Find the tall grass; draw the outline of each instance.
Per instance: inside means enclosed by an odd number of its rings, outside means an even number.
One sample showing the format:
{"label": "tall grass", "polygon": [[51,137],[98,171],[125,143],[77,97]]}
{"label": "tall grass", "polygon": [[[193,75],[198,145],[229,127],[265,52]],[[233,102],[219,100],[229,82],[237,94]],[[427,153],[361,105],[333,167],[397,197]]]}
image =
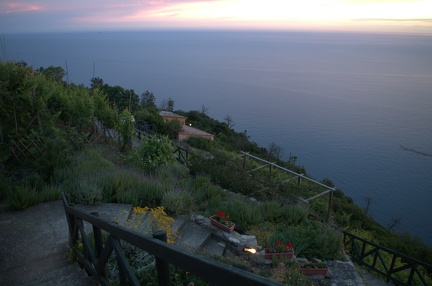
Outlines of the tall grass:
{"label": "tall grass", "polygon": [[60,194],[59,190],[55,187],[47,187],[40,191],[38,191],[34,188],[24,185],[20,185],[13,188],[7,199],[10,210],[21,210],[40,203],[45,202],[57,200],[60,198]]}

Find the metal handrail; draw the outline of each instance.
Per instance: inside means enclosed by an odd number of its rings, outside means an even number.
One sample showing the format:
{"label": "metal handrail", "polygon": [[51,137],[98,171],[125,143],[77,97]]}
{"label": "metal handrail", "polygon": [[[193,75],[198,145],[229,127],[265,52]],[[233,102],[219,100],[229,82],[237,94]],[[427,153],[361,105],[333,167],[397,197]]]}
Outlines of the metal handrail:
{"label": "metal handrail", "polygon": [[[353,260],[361,265],[365,266],[383,276],[388,281],[392,281],[398,285],[413,285],[414,279],[417,278],[422,285],[428,286],[425,277],[419,268],[423,267],[427,271],[432,269],[432,265],[426,263],[399,253],[388,248],[384,247],[345,231],[343,231],[344,236],[343,240],[345,249],[351,256]],[[406,281],[403,281],[396,277],[395,273],[404,272],[408,271],[409,275]],[[391,256],[391,261],[390,263],[382,257],[384,253]],[[395,264],[398,259],[404,265],[396,267]],[[373,258],[371,263],[367,261],[368,258]],[[384,271],[378,268],[378,266],[384,267]]]}
{"label": "metal handrail", "polygon": [[[199,277],[207,281],[216,285],[282,285],[265,278],[237,268],[210,259],[187,251],[176,246],[168,244],[155,238],[147,237],[138,233],[133,232],[126,228],[98,217],[96,215],[84,212],[77,209],[70,205],[65,195],[61,194],[69,228],[69,246],[89,273],[102,285],[108,285],[110,284],[105,272],[106,265],[111,254],[114,250],[117,256],[121,285],[131,284],[132,285],[139,285],[139,282],[124,253],[120,242],[123,241],[131,244],[155,256],[156,263],[161,262],[166,265],[163,267],[156,266],[159,279],[159,285],[170,285],[166,278],[171,276],[169,276],[167,265],[174,265]],[[90,223],[93,228],[93,233],[95,241],[95,251],[91,245],[84,229],[84,222]],[[109,236],[104,246],[103,244],[101,231],[105,231]],[[81,242],[83,247],[84,253],[77,248],[77,242]]]}

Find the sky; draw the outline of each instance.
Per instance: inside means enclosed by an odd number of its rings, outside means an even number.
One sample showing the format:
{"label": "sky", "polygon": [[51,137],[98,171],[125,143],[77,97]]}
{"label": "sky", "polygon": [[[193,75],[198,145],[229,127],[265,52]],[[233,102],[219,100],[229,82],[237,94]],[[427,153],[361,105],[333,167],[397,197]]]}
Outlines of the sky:
{"label": "sky", "polygon": [[432,34],[432,0],[382,0],[378,1],[362,0],[201,0],[38,0],[0,0],[0,33],[25,33],[44,32],[121,30],[154,29],[246,29],[299,30],[352,31],[383,32],[420,33]]}

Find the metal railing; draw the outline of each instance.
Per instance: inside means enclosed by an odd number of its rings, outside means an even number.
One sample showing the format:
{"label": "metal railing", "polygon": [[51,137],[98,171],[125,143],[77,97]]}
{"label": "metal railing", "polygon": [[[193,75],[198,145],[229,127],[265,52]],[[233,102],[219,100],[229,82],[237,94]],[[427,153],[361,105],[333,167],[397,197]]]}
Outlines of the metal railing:
{"label": "metal railing", "polygon": [[[345,249],[351,257],[353,261],[358,263],[359,265],[364,266],[383,276],[387,281],[391,281],[398,285],[420,285],[429,285],[425,278],[427,271],[432,271],[432,265],[423,262],[399,253],[352,234],[344,231],[344,238],[343,240]],[[405,276],[408,274],[407,279],[403,281],[398,277]],[[405,275],[395,275],[401,272],[405,272]],[[420,270],[423,268],[424,273]]]}
{"label": "metal railing", "polygon": [[[170,285],[169,265],[173,265],[191,273],[215,285],[282,285],[265,278],[240,269],[210,259],[169,244],[154,237],[148,237],[131,231],[114,223],[100,218],[95,214],[86,213],[75,208],[68,202],[66,196],[62,194],[63,203],[69,228],[69,246],[90,275],[101,285],[111,285],[105,270],[109,259],[113,252],[116,254],[120,281],[120,285],[141,285],[138,280],[122,248],[122,241],[131,244],[155,256],[158,279],[159,285]],[[91,224],[93,230],[94,250],[84,228],[84,222]],[[104,244],[102,237],[102,231],[106,232],[109,236]],[[82,243],[82,251],[77,247],[78,242]],[[163,237],[163,232],[156,235]]]}

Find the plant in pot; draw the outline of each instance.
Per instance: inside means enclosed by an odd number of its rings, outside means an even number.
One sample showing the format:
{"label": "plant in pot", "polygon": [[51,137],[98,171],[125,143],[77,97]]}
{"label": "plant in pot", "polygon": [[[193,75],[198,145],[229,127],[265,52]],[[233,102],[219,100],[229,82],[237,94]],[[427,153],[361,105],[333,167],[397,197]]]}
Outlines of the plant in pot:
{"label": "plant in pot", "polygon": [[300,263],[300,270],[303,275],[324,275],[327,273],[328,269],[328,267],[326,263],[324,262],[310,262],[306,263]]}
{"label": "plant in pot", "polygon": [[280,240],[279,240],[275,243],[274,247],[270,247],[264,248],[265,254],[265,258],[267,259],[280,258],[285,258],[290,259],[292,258],[294,254],[294,250],[290,241],[285,244]]}
{"label": "plant in pot", "polygon": [[230,233],[233,231],[234,231],[235,225],[235,223],[231,221],[230,220],[230,215],[225,213],[221,211],[216,215],[214,215],[210,217],[210,219],[211,225]]}

